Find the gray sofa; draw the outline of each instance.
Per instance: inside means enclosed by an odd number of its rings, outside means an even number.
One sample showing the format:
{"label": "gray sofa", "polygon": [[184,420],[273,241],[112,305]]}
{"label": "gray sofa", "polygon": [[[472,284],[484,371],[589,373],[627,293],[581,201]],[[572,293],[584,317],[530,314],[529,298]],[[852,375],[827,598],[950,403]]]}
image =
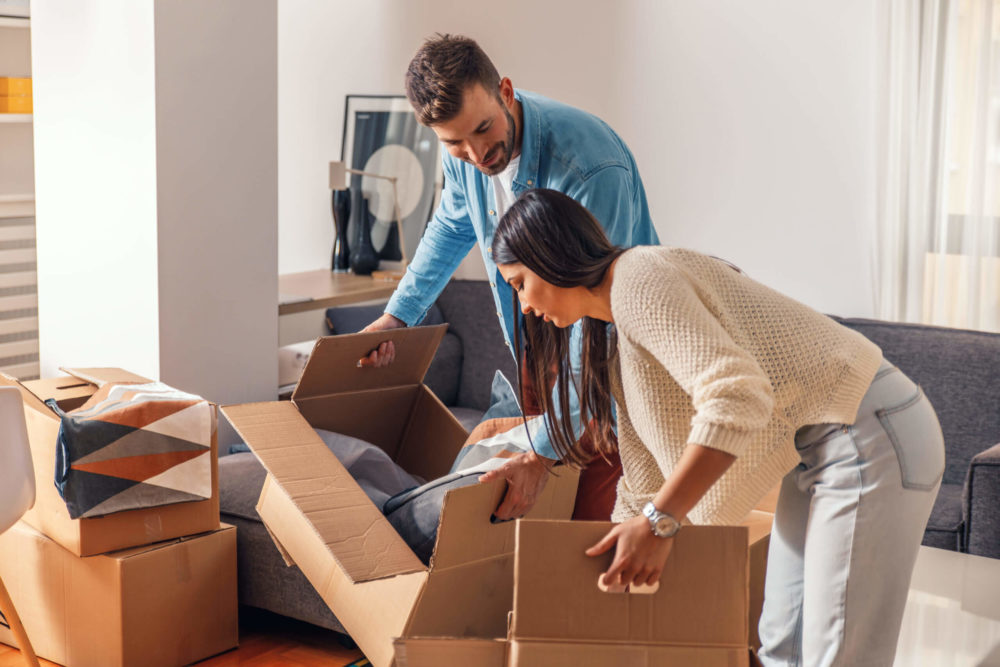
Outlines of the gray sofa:
{"label": "gray sofa", "polygon": [[[513,382],[516,377],[516,366],[500,330],[490,287],[486,281],[454,281],[449,283],[427,315],[424,324],[449,323],[449,328],[425,377],[425,382],[470,431],[489,406],[492,378],[499,369]],[[264,470],[252,453],[237,453],[221,457],[219,466],[221,520],[237,526],[238,588],[240,604],[264,609],[341,632],[343,628],[296,566],[286,567],[254,509],[265,477]],[[374,306],[333,308],[328,311],[327,320],[331,333],[354,333],[381,315],[382,305]]]}
{"label": "gray sofa", "polygon": [[[1000,558],[1000,335],[951,329],[860,319],[834,318],[879,344],[887,358],[921,385],[937,411],[946,442],[946,471],[923,541],[925,545]],[[492,376],[498,368],[513,381],[517,370],[500,332],[489,287],[481,281],[451,281],[429,313],[426,323],[449,322],[449,329],[424,380],[470,429],[488,407]],[[220,495],[222,520],[238,526],[239,602],[342,631],[339,623],[296,567],[286,568],[254,510],[265,473],[251,453],[224,456],[220,461]],[[348,333],[360,329],[380,313],[380,308],[333,308],[327,317],[335,333]]]}
{"label": "gray sofa", "polygon": [[1000,405],[1000,334],[861,319],[838,319],[841,323],[860,332],[882,348],[884,356],[920,385],[936,410],[944,436],[946,451],[946,466],[941,487],[925,532],[924,545],[1000,559]]}

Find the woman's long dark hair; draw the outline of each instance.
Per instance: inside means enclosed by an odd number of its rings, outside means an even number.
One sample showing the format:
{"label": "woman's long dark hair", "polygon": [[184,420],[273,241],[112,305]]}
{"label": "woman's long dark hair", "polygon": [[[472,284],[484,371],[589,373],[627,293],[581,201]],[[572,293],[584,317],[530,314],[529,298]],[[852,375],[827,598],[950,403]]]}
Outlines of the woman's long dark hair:
{"label": "woman's long dark hair", "polygon": [[[610,243],[598,221],[581,205],[561,192],[545,189],[533,189],[523,193],[501,219],[493,239],[492,256],[497,265],[520,263],[550,284],[563,288],[578,287],[595,288],[602,283],[612,263],[625,250]],[[525,400],[524,379],[526,370],[545,415],[545,422],[555,451],[564,462],[581,468],[592,459],[594,452],[580,446],[566,409],[556,416],[553,390],[557,387],[559,405],[568,406],[568,388],[573,379],[570,369],[570,328],[560,328],[532,314],[524,315],[524,368],[521,355],[522,346],[518,296],[515,290],[513,297],[515,342],[519,373],[519,390],[522,408]],[[615,449],[610,389],[610,366],[616,346],[606,322],[584,317],[582,323],[582,367],[579,387],[580,417],[590,433],[594,448],[601,454],[611,454]]]}

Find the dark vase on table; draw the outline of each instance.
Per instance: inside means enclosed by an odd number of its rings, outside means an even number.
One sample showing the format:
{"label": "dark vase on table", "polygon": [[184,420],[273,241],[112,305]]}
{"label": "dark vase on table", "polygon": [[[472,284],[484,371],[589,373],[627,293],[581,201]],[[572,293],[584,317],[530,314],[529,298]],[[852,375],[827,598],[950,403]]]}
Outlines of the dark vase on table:
{"label": "dark vase on table", "polygon": [[350,265],[353,272],[358,275],[369,275],[378,267],[379,259],[371,240],[371,224],[372,216],[369,210],[369,201],[359,189],[352,208],[354,236],[351,240]]}
{"label": "dark vase on table", "polygon": [[332,210],[335,227],[335,237],[332,255],[332,271],[341,273],[350,272],[350,252],[348,240],[348,233],[351,205],[351,189],[332,191]]}

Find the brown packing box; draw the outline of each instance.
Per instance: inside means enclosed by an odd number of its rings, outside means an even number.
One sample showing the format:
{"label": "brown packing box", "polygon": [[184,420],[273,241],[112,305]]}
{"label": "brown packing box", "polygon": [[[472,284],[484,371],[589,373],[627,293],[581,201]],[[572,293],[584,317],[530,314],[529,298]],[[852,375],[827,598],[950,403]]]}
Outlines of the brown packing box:
{"label": "brown packing box", "polygon": [[[0,537],[0,572],[37,655],[56,663],[76,667],[179,667],[224,651],[238,645],[236,558],[236,529],[227,525],[216,531],[109,554],[79,558],[21,521]],[[10,631],[0,625],[0,642],[16,645]]]}
{"label": "brown packing box", "polygon": [[93,518],[71,519],[62,498],[54,484],[56,445],[60,422],[59,418],[43,401],[54,397],[61,409],[68,411],[80,406],[105,382],[150,382],[146,378],[115,368],[91,368],[87,369],[64,369],[70,376],[21,382],[7,376],[0,377],[0,384],[19,386],[25,405],[25,413],[36,481],[36,498],[34,506],[22,519],[79,557],[93,555],[217,529],[219,525],[218,475],[217,462],[217,433],[213,432],[211,448],[212,483],[213,495],[208,500],[178,503],[145,509],[124,511]]}
{"label": "brown packing box", "polygon": [[[658,594],[669,596],[656,603],[656,618],[668,626],[658,642],[641,641],[634,633],[609,641],[607,629],[589,633],[576,625],[617,620],[614,615],[648,620],[651,616],[613,599],[609,608],[601,597],[580,584],[594,577],[594,562],[581,555],[580,543],[594,543],[607,530],[609,524],[594,524],[594,531],[563,522],[542,522],[542,528],[519,529],[516,559],[528,565],[518,569],[511,583],[515,588],[512,619],[518,618],[517,609],[528,609],[529,617],[519,626],[512,622],[506,634],[493,639],[445,637],[415,637],[396,639],[396,664],[400,667],[430,667],[474,665],[493,667],[522,667],[532,665],[635,665],[643,667],[654,664],[699,665],[759,665],[755,653],[747,653],[747,644],[754,652],[760,648],[757,627],[761,612],[770,532],[778,491],[778,486],[743,520],[742,526],[749,548],[744,555],[709,546],[703,535],[693,542],[687,538],[691,531],[706,531],[700,527],[683,528],[684,540],[678,539]],[[736,620],[726,612],[727,622],[733,623],[723,644],[738,640],[738,649],[731,650],[700,638],[693,626],[676,626],[678,617],[697,626],[695,614],[705,614],[706,623],[713,624],[720,618],[715,605],[749,606],[738,631]],[[536,636],[534,623],[542,612],[550,615],[543,623],[564,623],[557,633],[561,640]],[[691,588],[714,578],[708,592]],[[737,578],[745,566],[748,570],[747,584]],[[714,573],[723,571],[731,577],[727,584]],[[729,600],[718,591],[729,584]],[[679,566],[675,561],[680,549],[685,551]],[[696,556],[687,550],[709,549]],[[603,571],[611,557],[607,557],[597,572]],[[587,537],[579,541],[572,531]],[[536,562],[532,553],[542,554]],[[652,623],[638,632],[653,628]],[[737,552],[745,549],[735,543]],[[534,609],[540,603],[544,612]],[[738,592],[746,589],[745,599]]]}
{"label": "brown packing box", "polygon": [[[499,484],[478,484],[450,491],[442,509],[432,566],[425,567],[312,429],[321,428],[351,435],[378,445],[406,470],[429,480],[445,475],[468,434],[422,380],[447,325],[322,338],[318,341],[290,401],[227,406],[221,409],[269,472],[258,505],[258,513],[287,559],[295,562],[375,667],[393,664],[393,640],[398,637],[505,637],[507,613],[512,608],[515,522],[491,523],[490,518],[505,489]],[[530,517],[568,519],[574,505],[577,474],[562,468],[548,483]],[[356,361],[383,340],[392,340],[396,347],[395,363],[381,369],[357,368]],[[475,660],[463,664],[489,664]]]}
{"label": "brown packing box", "polygon": [[[606,532],[611,524],[547,521],[492,524],[489,519],[505,490],[499,484],[474,485],[449,492],[440,519],[437,544],[430,568],[424,568],[312,429],[325,428],[375,442],[410,472],[432,479],[445,473],[466,435],[443,406],[420,382],[445,326],[324,338],[317,343],[291,401],[223,407],[223,411],[269,471],[257,509],[287,562],[296,563],[376,667],[394,664],[413,667],[590,664],[612,664],[657,664],[667,656],[683,665],[747,665],[753,580],[762,581],[763,571],[747,573],[769,529],[769,516],[752,517],[747,527],[685,529],[672,558],[672,579],[657,596],[613,595],[589,590],[609,561],[586,558],[581,552]],[[568,520],[573,506],[577,475],[561,468],[528,518]],[[358,369],[355,361],[386,338],[396,342],[396,362],[385,369]],[[602,634],[595,634],[593,619],[609,621]],[[670,622],[652,624],[653,614]],[[627,653],[632,663],[617,660]]]}
{"label": "brown packing box", "polygon": [[402,638],[396,641],[397,666],[404,667],[479,664],[500,667],[602,667],[606,665],[673,665],[713,667],[737,667],[752,664],[747,644],[749,592],[748,527],[685,527],[678,535],[657,591],[652,594],[616,594],[603,592],[596,586],[599,575],[610,565],[611,555],[588,559],[582,552],[601,538],[613,524],[601,522],[518,521],[512,611],[505,642],[502,635],[496,640],[431,637]]}

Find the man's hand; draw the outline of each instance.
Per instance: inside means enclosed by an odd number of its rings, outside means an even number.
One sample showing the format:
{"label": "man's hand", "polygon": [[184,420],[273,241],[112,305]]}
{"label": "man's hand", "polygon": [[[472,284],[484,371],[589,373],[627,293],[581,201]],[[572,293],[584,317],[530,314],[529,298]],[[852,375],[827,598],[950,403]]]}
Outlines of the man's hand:
{"label": "man's hand", "polygon": [[673,545],[673,538],[660,538],[652,533],[648,519],[640,515],[613,527],[598,543],[586,550],[585,554],[592,557],[605,553],[614,546],[615,552],[613,562],[607,571],[601,575],[604,585],[615,591],[623,591],[628,585],[652,585],[658,582]]}
{"label": "man's hand", "polygon": [[511,458],[502,466],[479,477],[479,482],[487,482],[497,479],[506,479],[508,487],[503,500],[495,512],[495,516],[499,521],[522,517],[531,509],[536,502],[547,481],[549,467],[554,463],[531,452],[517,455]]}
{"label": "man's hand", "polygon": [[[358,361],[358,365],[362,367],[383,367],[389,365],[395,359],[395,351],[394,344],[390,341],[385,341]],[[367,332],[388,330],[407,326],[403,321],[388,313],[384,313],[383,315],[363,329],[362,333]]]}

